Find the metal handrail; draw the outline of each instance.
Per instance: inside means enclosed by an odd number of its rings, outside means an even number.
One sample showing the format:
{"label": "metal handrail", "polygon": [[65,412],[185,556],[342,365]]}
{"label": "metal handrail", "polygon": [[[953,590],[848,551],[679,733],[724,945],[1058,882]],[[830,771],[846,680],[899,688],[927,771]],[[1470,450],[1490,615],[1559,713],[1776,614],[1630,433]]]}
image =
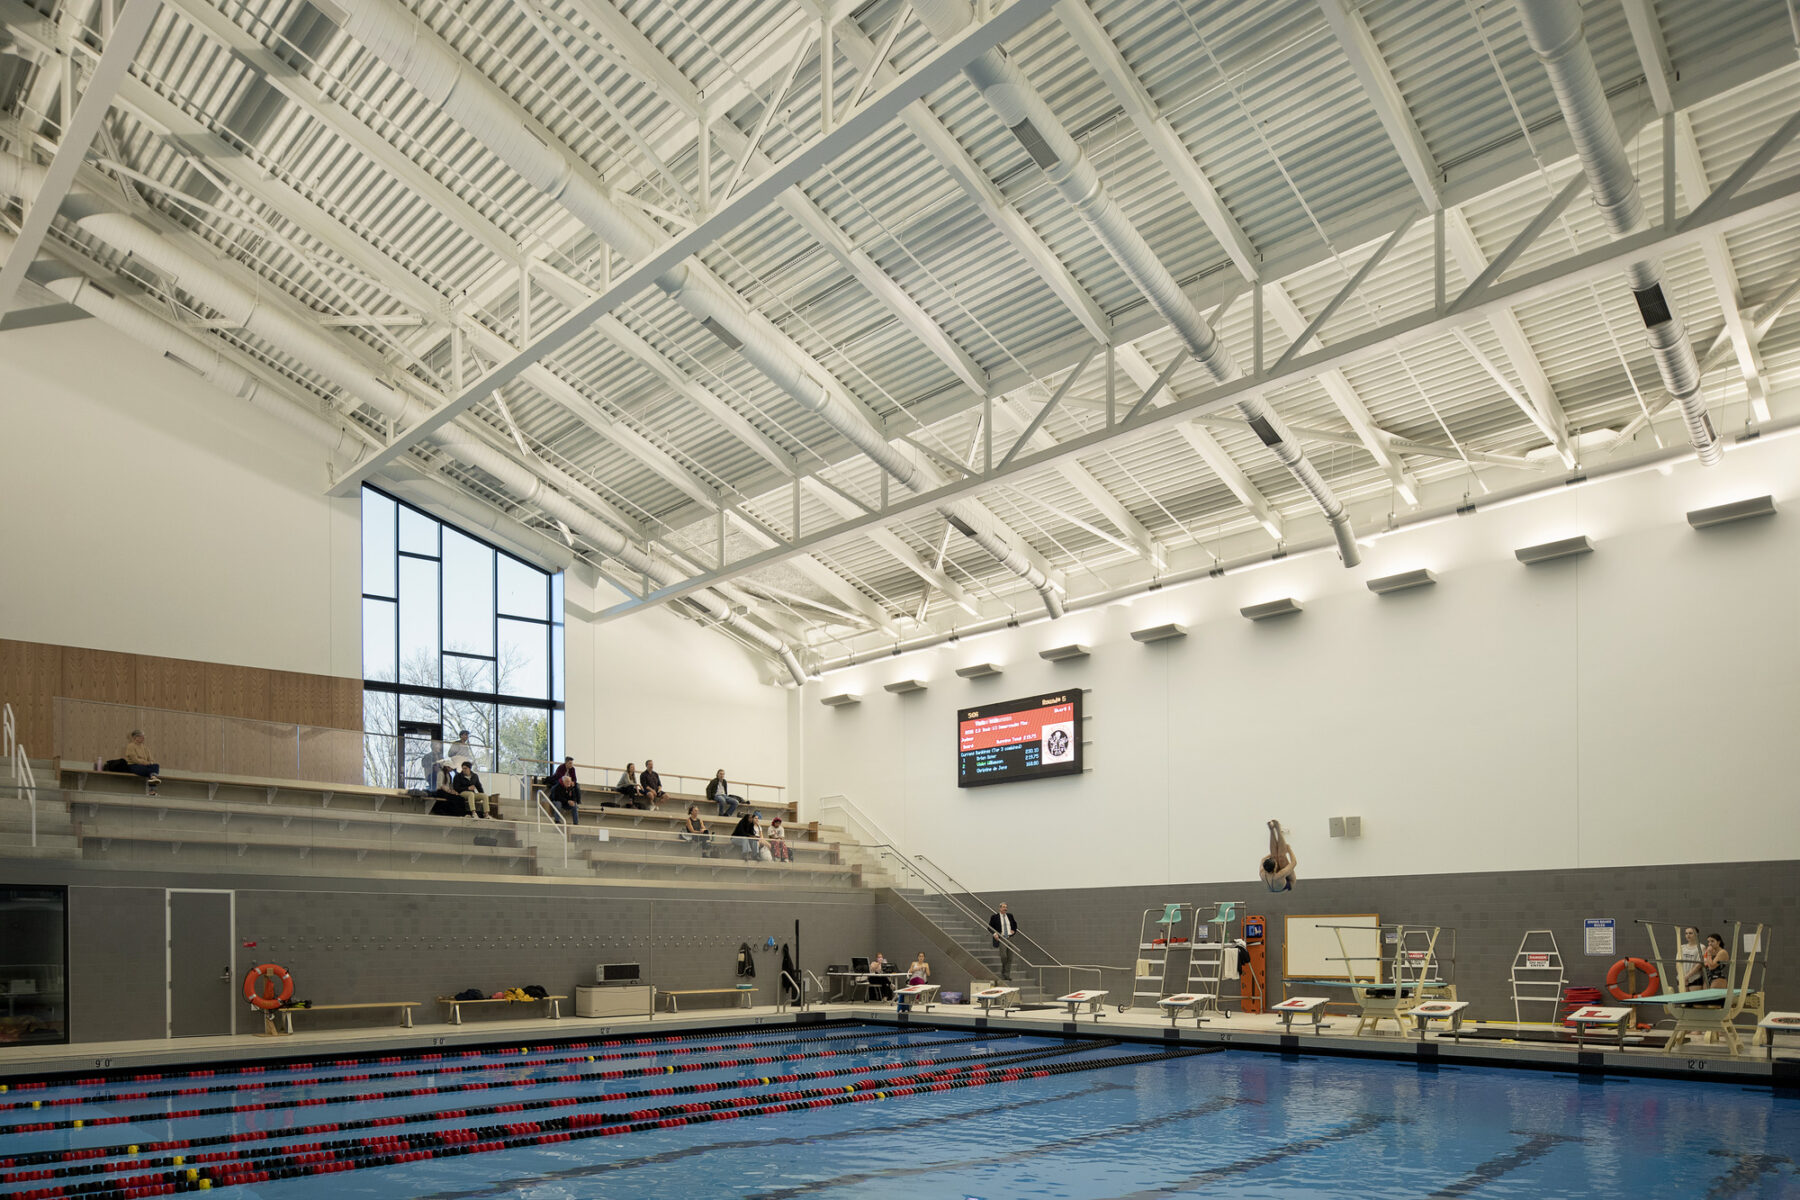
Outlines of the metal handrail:
{"label": "metal handrail", "polygon": [[10,765],[13,787],[16,793],[27,800],[30,814],[31,844],[34,848],[38,845],[37,826],[37,792],[34,773],[26,749],[16,736],[17,726],[15,715],[9,703],[5,703],[0,709],[0,736],[3,740],[3,753]]}
{"label": "metal handrail", "polygon": [[[602,781],[598,786],[607,787],[614,786],[609,782],[623,774],[623,767],[578,762],[574,764],[578,771],[585,770],[596,772]],[[658,771],[659,776],[667,780],[700,783],[698,791],[690,792],[683,789],[674,789],[685,795],[704,794],[705,785],[711,781],[713,775],[699,776],[670,771]],[[776,804],[786,804],[786,785],[733,780],[733,787],[771,789],[777,793]],[[530,764],[543,768],[534,774],[547,775],[550,769],[560,764],[560,760],[520,758],[515,760],[522,765]],[[747,803],[752,798],[745,796]]]}
{"label": "metal handrail", "polygon": [[[997,912],[997,906],[959,882],[940,866],[923,855],[913,855],[916,860],[926,865],[960,893],[971,897],[987,912]],[[1061,967],[1066,966],[1031,936],[1020,932],[1016,936],[1024,940],[1041,953],[1046,961],[1042,966],[1053,967]],[[1022,956],[1018,955],[1029,966],[1037,966]]]}
{"label": "metal handrail", "polygon": [[[543,818],[546,807],[553,805],[545,789],[540,786],[532,786],[532,792],[534,824],[540,831],[545,823]],[[563,866],[567,868],[568,862],[569,836],[566,824],[558,818],[552,806],[550,809],[553,819],[550,823],[561,837]]]}
{"label": "metal handrail", "polygon": [[848,815],[857,823],[863,826],[866,832],[873,835],[869,844],[885,844],[896,847],[898,842],[877,823],[845,796],[838,793],[820,798],[817,816],[822,820],[826,812],[835,808]]}

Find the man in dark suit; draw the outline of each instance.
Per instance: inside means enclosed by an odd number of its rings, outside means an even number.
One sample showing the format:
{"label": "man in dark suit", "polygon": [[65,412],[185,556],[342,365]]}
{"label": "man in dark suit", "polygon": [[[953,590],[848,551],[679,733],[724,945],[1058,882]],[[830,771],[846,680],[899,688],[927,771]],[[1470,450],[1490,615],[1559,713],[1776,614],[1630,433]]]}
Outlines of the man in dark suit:
{"label": "man in dark suit", "polygon": [[1010,981],[1013,952],[1012,947],[1012,936],[1019,932],[1019,927],[1015,918],[1010,915],[1007,904],[1003,902],[999,906],[998,911],[990,916],[989,924],[993,945],[999,950],[1001,975],[1004,980]]}

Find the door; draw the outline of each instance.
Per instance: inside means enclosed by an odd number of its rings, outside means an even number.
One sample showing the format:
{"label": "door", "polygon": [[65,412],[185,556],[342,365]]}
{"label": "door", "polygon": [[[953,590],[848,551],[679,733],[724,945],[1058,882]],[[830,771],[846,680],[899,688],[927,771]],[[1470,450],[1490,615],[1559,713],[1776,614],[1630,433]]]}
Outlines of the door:
{"label": "door", "polygon": [[401,720],[398,724],[398,775],[401,788],[434,791],[436,786],[432,764],[441,756],[442,724]]}
{"label": "door", "polygon": [[168,964],[168,1028],[170,1037],[225,1035],[232,1033],[237,996],[233,964],[234,920],[234,893],[227,891],[169,890],[167,894]]}

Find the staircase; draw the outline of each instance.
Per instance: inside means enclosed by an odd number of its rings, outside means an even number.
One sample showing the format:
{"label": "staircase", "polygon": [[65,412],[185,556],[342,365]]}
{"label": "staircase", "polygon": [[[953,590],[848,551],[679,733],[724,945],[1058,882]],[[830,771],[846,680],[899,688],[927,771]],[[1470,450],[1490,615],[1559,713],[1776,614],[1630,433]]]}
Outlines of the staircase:
{"label": "staircase", "polygon": [[[928,924],[940,949],[951,954],[952,962],[935,966],[937,981],[944,981],[941,977],[967,971],[971,977],[999,980],[1000,955],[984,922],[978,923],[941,894],[916,887],[890,887],[892,897]],[[1012,985],[1020,989],[1020,1002],[1024,1004],[1048,1003],[1056,993],[1044,991],[1034,970],[1019,953],[1014,954]]]}
{"label": "staircase", "polygon": [[77,859],[82,856],[79,840],[75,834],[69,810],[56,783],[55,761],[33,759],[30,764],[38,782],[36,812],[36,849],[32,848],[32,807],[13,785],[9,764],[0,764],[0,857],[12,854],[27,855],[34,858]]}

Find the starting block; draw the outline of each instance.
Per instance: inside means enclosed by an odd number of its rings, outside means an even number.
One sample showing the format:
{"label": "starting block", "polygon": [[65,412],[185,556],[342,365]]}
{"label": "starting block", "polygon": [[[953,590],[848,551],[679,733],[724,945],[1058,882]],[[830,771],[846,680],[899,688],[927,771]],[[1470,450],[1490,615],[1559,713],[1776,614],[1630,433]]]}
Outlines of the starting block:
{"label": "starting block", "polygon": [[924,1006],[927,1012],[937,1001],[940,985],[925,983],[901,987],[895,990],[895,994],[903,1008],[910,1007],[915,1004]]}
{"label": "starting block", "polygon": [[1197,1026],[1205,1019],[1200,1015],[1200,1008],[1215,998],[1213,993],[1181,993],[1159,999],[1157,1003],[1168,1015],[1173,1027],[1182,1015],[1193,1016]]}
{"label": "starting block", "polygon": [[1769,1060],[1773,1059],[1775,1036],[1779,1034],[1800,1034],[1800,1013],[1792,1012],[1772,1012],[1765,1015],[1758,1023],[1757,1040],[1766,1046]]}
{"label": "starting block", "polygon": [[1584,1032],[1590,1028],[1611,1028],[1616,1030],[1620,1049],[1624,1046],[1625,1035],[1635,1016],[1635,1010],[1628,1007],[1605,1007],[1592,1006],[1579,1008],[1564,1019],[1575,1026],[1577,1034],[1577,1046],[1581,1045]]}
{"label": "starting block", "polygon": [[1077,1019],[1081,1005],[1088,1004],[1096,1021],[1104,1016],[1103,1003],[1108,993],[1100,990],[1079,990],[1057,998],[1057,1002],[1067,1004],[1069,1008],[1069,1014],[1072,1021]]}
{"label": "starting block", "polygon": [[1469,1006],[1469,1002],[1446,1000],[1428,1000],[1415,1005],[1407,1015],[1416,1021],[1419,1034],[1423,1040],[1431,1020],[1442,1019],[1448,1021],[1448,1033],[1458,1041],[1464,1010]]}
{"label": "starting block", "polygon": [[1270,1011],[1279,1015],[1283,1023],[1284,1032],[1291,1033],[1293,1019],[1297,1016],[1310,1015],[1315,1033],[1321,1031],[1324,1007],[1329,1001],[1329,997],[1314,997],[1300,996],[1289,998],[1271,1006]]}
{"label": "starting block", "polygon": [[989,987],[973,993],[971,998],[980,1004],[986,1013],[991,1014],[992,1009],[997,1005],[1002,1008],[1003,1016],[1018,1006],[1017,999],[1021,990],[1016,987]]}

